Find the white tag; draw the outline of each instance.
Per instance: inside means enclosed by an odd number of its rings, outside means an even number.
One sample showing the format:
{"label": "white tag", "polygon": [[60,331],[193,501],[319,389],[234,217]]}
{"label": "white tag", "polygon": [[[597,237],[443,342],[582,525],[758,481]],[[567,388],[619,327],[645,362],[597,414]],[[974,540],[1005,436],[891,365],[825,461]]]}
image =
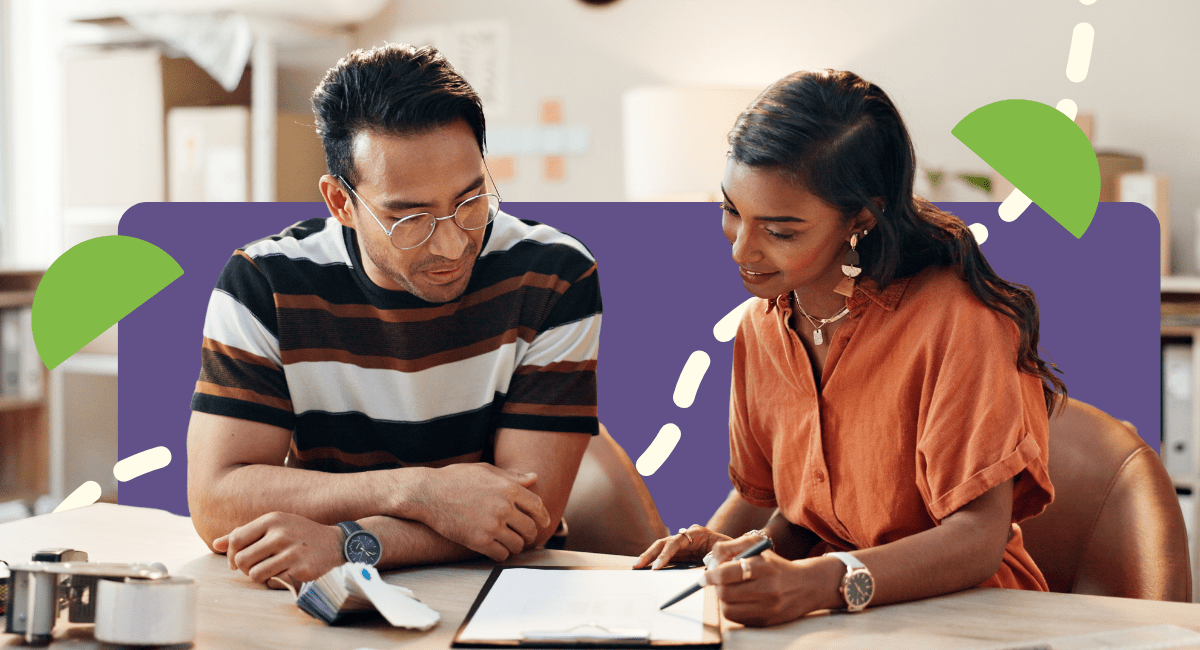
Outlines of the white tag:
{"label": "white tag", "polygon": [[417,600],[412,591],[397,585],[389,585],[382,580],[374,567],[361,564],[348,564],[343,566],[349,580],[376,608],[393,626],[422,630],[428,630],[440,620],[440,614]]}

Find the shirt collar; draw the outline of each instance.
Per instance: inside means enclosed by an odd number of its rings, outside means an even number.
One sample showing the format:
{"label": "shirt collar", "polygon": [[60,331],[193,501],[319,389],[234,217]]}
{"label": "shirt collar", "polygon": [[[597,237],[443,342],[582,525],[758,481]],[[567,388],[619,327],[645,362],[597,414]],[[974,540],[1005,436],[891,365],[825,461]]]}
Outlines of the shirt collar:
{"label": "shirt collar", "polygon": [[894,311],[906,290],[911,280],[911,276],[896,279],[884,289],[880,289],[878,285],[873,279],[864,278],[856,283],[855,290],[848,302],[849,307],[854,310],[865,304],[869,299],[888,311]]}
{"label": "shirt collar", "polygon": [[[887,311],[894,311],[903,295],[911,280],[911,276],[894,280],[886,289],[880,289],[875,281],[869,278],[864,278],[855,283],[855,291],[847,301],[847,305],[852,311],[858,311],[867,301],[872,301]],[[777,308],[783,313],[790,310],[790,293],[766,300],[765,313],[770,313]]]}

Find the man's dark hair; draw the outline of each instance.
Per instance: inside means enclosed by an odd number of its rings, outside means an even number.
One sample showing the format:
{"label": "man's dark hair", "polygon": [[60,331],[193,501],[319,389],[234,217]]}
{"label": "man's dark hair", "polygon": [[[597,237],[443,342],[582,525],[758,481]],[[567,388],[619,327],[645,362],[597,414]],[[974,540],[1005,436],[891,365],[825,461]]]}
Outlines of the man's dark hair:
{"label": "man's dark hair", "polygon": [[375,48],[350,52],[330,69],[311,96],[317,132],[322,137],[329,175],[341,177],[353,185],[357,183],[352,152],[353,137],[361,131],[366,130],[401,136],[419,134],[462,118],[471,128],[483,153],[485,138],[484,114],[480,98],[465,80],[435,48],[428,46],[419,48],[400,44],[389,44]]}

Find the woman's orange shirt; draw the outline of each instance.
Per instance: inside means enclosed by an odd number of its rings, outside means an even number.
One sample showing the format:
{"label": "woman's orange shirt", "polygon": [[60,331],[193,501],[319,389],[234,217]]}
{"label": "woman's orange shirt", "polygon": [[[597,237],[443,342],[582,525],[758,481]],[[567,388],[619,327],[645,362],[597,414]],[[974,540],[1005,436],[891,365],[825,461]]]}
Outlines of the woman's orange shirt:
{"label": "woman's orange shirt", "polygon": [[848,304],[851,313],[834,333],[818,387],[804,344],[788,326],[792,305],[787,297],[752,303],[741,322],[735,344],[730,414],[731,479],[743,498],[755,506],[778,507],[788,520],[814,532],[823,540],[809,555],[878,546],[928,529],[990,489],[1014,477],[1012,532],[1000,570],[982,585],[1047,591],[1045,580],[1023,546],[1018,522],[1041,513],[1054,497],[1048,474],[1048,421],[1040,378],[1017,370],[1018,328],[1010,319],[986,307],[951,269],[931,268],[879,290],[871,280],[860,281]]}

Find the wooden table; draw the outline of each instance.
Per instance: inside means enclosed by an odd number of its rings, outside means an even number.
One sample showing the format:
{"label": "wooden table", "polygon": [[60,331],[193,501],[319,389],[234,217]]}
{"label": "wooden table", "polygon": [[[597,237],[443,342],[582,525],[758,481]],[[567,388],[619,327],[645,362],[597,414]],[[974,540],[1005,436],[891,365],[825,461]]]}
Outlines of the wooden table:
{"label": "wooden table", "polygon": [[[329,627],[299,610],[289,592],[268,590],[229,570],[224,556],[212,555],[193,530],[190,520],[160,511],[104,504],[0,525],[0,560],[26,561],[37,548],[63,546],[88,551],[91,561],[162,561],[173,574],[194,576],[200,586],[196,648],[316,648],[323,650],[418,648],[447,648],[494,563],[482,561],[388,572],[386,581],[412,588],[420,599],[442,614],[442,621],[429,632],[412,632],[394,628],[381,621],[344,627]],[[1139,626],[1169,623],[1200,631],[1200,605],[995,589],[975,589],[924,601],[874,608],[856,615],[817,613],[790,624],[768,629],[749,629],[725,622],[724,647],[728,649],[879,648],[967,648]],[[630,567],[633,558],[573,552],[544,550],[526,553],[507,564],[516,565],[570,565]],[[92,639],[90,626],[58,625],[52,648],[108,648]],[[21,645],[22,636],[0,634],[0,646]]]}

